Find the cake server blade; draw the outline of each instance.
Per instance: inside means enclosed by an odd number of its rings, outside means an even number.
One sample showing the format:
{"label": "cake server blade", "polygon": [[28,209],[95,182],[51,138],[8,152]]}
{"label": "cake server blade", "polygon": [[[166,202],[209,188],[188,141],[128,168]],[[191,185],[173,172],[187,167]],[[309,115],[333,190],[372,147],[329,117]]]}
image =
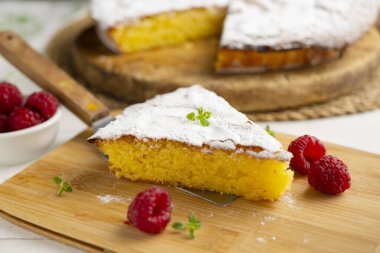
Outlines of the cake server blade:
{"label": "cake server blade", "polygon": [[176,186],[176,188],[186,193],[199,198],[206,201],[214,204],[220,207],[226,207],[235,201],[238,197],[239,196],[229,194],[225,194],[204,190],[200,190],[184,188],[182,187]]}
{"label": "cake server blade", "polygon": [[[73,78],[54,63],[28,45],[20,36],[13,32],[9,31],[0,31],[0,54],[38,85],[56,95],[64,105],[68,108],[95,131],[105,126],[115,119],[111,114],[109,108]],[[219,206],[224,207],[236,200],[237,196],[207,191],[198,190],[176,187],[184,192]]]}

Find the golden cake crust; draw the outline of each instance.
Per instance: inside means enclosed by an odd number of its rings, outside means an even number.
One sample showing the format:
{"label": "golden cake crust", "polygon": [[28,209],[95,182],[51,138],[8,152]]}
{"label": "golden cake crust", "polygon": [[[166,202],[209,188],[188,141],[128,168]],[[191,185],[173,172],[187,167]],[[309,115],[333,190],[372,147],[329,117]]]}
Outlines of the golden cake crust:
{"label": "golden cake crust", "polygon": [[[188,148],[194,151],[207,153],[211,154],[215,151],[220,149],[209,146],[211,145],[203,144],[201,147],[192,145],[187,143],[183,143],[178,141],[174,141],[166,139],[161,139],[157,140],[144,138],[143,142],[148,143],[149,146],[154,147],[158,145],[162,145],[170,143],[176,145],[183,145],[184,148]],[[143,141],[131,135],[123,135],[118,138],[113,140],[109,139],[110,140],[98,138],[89,139],[88,142],[97,146],[100,147],[106,142],[122,142],[130,144],[134,144]],[[260,157],[260,152],[263,152],[265,150],[263,148],[256,146],[242,146],[244,145],[236,145],[236,150],[222,150],[229,154],[238,154],[238,155],[242,154],[249,155],[255,158],[255,154]],[[281,161],[290,161],[280,156],[275,156],[270,158],[263,156],[259,159],[271,159]],[[276,155],[276,152],[272,154]]]}
{"label": "golden cake crust", "polygon": [[315,48],[305,48],[289,50],[264,50],[260,51],[252,50],[243,50],[223,48],[218,51],[217,60],[215,66],[217,73],[246,73],[250,72],[255,73],[279,70],[281,69],[286,70],[298,68],[304,66],[313,66],[328,61],[334,60],[340,58],[343,54],[346,48],[338,49],[326,49],[313,47]]}

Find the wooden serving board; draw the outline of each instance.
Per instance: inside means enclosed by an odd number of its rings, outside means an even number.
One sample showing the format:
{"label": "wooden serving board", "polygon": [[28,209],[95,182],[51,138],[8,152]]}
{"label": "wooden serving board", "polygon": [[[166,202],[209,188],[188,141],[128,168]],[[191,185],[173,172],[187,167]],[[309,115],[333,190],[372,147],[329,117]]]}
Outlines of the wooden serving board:
{"label": "wooden serving board", "polygon": [[378,67],[380,59],[380,39],[378,31],[374,28],[360,40],[347,48],[343,58],[313,67],[308,67],[291,71],[283,71],[259,74],[229,75],[215,75],[214,66],[218,45],[218,38],[196,41],[173,47],[166,47],[129,54],[116,54],[110,51],[99,41],[92,23],[88,20],[78,24],[76,23],[60,32],[58,37],[53,40],[59,44],[74,32],[75,38],[72,43],[63,47],[57,47],[57,51],[61,51],[64,55],[70,54],[72,59],[72,71],[95,91],[112,96],[118,100],[130,103],[140,102],[159,94],[172,91],[178,88],[198,83],[222,96],[240,111],[249,112],[255,112],[272,111],[303,106],[318,103],[322,103],[362,88],[369,82]]}
{"label": "wooden serving board", "polygon": [[[124,224],[128,204],[137,193],[149,187],[147,183],[136,183],[116,178],[108,172],[106,162],[95,148],[85,141],[90,134],[89,130],[44,157],[39,161],[4,183],[0,187],[0,215],[14,223],[62,242],[93,252],[258,252],[380,252],[380,156],[335,145],[327,145],[329,153],[338,156],[348,164],[352,179],[352,187],[343,194],[336,196],[323,195],[310,188],[305,177],[296,176],[291,191],[287,193],[277,202],[260,201],[256,202],[248,201],[241,198],[225,209],[190,196],[175,188],[169,187],[173,205],[172,221],[185,221],[189,214],[194,213],[202,222],[202,227],[197,234],[195,240],[189,240],[185,234],[175,232],[168,226],[163,233],[156,235],[146,234]],[[55,195],[57,188],[52,181],[52,177],[62,174],[72,183],[74,191],[61,197]],[[122,197],[121,202],[105,203],[99,202],[99,196],[108,194]],[[279,138],[286,147],[293,137],[280,134]]]}

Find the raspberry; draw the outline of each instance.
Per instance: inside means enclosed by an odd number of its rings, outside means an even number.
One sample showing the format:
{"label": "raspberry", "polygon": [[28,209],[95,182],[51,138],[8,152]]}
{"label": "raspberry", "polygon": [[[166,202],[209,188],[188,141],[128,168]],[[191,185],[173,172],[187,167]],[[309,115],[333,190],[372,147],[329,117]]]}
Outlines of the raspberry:
{"label": "raspberry", "polygon": [[169,222],[171,218],[171,203],[169,193],[165,189],[157,187],[151,187],[145,191],[138,194],[129,206],[127,215],[128,223],[136,227],[142,231],[149,233],[158,233],[164,230],[164,229]]}
{"label": "raspberry", "polygon": [[15,131],[31,127],[35,125],[39,124],[43,122],[43,120],[39,114],[27,108],[23,107],[20,107],[11,113],[9,120],[9,130],[11,131]]}
{"label": "raspberry", "polygon": [[322,193],[332,194],[336,194],[341,193],[350,188],[351,184],[351,179],[346,165],[340,160],[332,156],[328,155],[311,165],[308,176],[308,181],[310,185],[318,191]]}
{"label": "raspberry", "polygon": [[315,137],[314,136],[304,135],[291,142],[287,150],[292,153],[293,157],[290,163],[291,168],[296,171],[302,174],[308,174],[311,164],[317,161],[326,154],[326,150],[322,142]]}
{"label": "raspberry", "polygon": [[3,133],[8,131],[8,117],[5,115],[0,115],[0,133]]}
{"label": "raspberry", "polygon": [[50,93],[45,91],[40,91],[42,92],[36,92],[30,95],[27,100],[25,106],[26,107],[32,110],[37,112],[41,115],[44,120],[46,120],[52,117],[55,113],[57,109],[58,105],[58,101],[56,97]]}
{"label": "raspberry", "polygon": [[20,107],[23,101],[23,99],[21,93],[17,87],[9,83],[5,82],[0,82],[0,114],[3,114],[8,115],[18,107]]}

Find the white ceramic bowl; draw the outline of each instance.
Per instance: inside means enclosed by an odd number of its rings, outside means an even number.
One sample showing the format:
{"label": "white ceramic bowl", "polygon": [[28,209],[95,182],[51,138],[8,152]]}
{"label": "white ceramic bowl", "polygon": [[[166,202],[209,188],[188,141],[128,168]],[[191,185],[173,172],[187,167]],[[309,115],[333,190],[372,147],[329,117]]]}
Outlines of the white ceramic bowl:
{"label": "white ceramic bowl", "polygon": [[61,110],[59,107],[57,111],[51,118],[44,122],[35,126],[17,131],[5,133],[0,133],[0,165],[14,165],[27,162],[32,160],[44,153],[54,141],[58,131],[59,125],[59,121],[61,117]]}

